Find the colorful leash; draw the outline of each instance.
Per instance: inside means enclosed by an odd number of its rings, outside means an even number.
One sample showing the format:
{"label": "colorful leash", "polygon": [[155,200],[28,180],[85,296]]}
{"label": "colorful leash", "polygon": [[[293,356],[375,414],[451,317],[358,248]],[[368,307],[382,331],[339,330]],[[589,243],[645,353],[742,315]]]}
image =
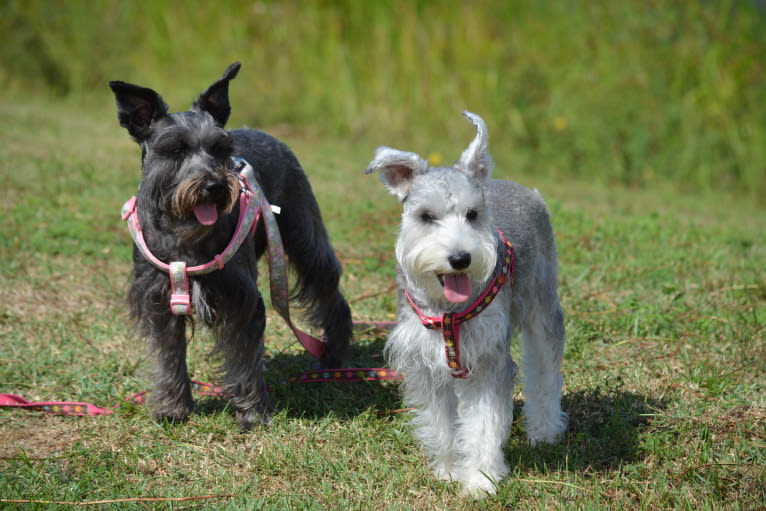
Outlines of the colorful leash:
{"label": "colorful leash", "polygon": [[[88,416],[111,415],[118,405],[106,408],[102,408],[87,402],[67,402],[51,401],[31,402],[20,396],[13,394],[0,394],[0,407],[9,407],[49,413],[57,415]],[[208,383],[192,380],[192,391],[201,395],[228,398],[232,395],[227,394],[222,387]],[[142,404],[146,402],[146,395],[150,391],[143,391],[127,397],[124,401]]]}
{"label": "colorful leash", "polygon": [[[111,415],[120,404],[104,408],[85,402],[47,401],[33,402],[14,394],[0,394],[0,408],[15,408],[48,413],[56,415],[79,416],[90,416]],[[290,378],[289,382],[295,384],[333,382],[351,382],[400,380],[401,376],[392,370],[381,368],[351,368],[349,369],[333,369],[312,371],[299,374]],[[222,386],[209,383],[192,380],[192,392],[199,395],[228,399],[232,397],[232,393],[227,393]],[[127,397],[124,401],[145,404],[147,395],[150,391],[146,390]]]}
{"label": "colorful leash", "polygon": [[[111,415],[119,404],[107,408],[103,408],[86,402],[46,401],[33,402],[14,394],[0,393],[0,408],[15,408],[48,413],[56,415],[79,416],[90,416]],[[289,378],[289,382],[293,384],[338,382],[385,381],[402,379],[401,375],[389,369],[382,368],[346,368],[342,369],[326,369],[304,372]],[[192,380],[192,392],[199,395],[229,399],[233,395],[226,392],[222,386],[209,383]],[[147,395],[150,391],[146,390],[127,397],[124,401],[145,404]],[[383,329],[391,328],[394,323],[385,321],[358,322],[357,324]]]}

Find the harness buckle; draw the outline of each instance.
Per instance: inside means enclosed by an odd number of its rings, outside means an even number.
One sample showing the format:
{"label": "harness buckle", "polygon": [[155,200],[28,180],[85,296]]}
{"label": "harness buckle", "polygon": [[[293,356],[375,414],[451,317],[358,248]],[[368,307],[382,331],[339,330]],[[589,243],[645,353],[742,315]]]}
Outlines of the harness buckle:
{"label": "harness buckle", "polygon": [[185,262],[171,262],[169,266],[169,273],[171,285],[170,309],[174,315],[190,315],[192,311],[188,280],[187,275]]}
{"label": "harness buckle", "polygon": [[191,314],[191,305],[190,296],[187,294],[180,294],[172,293],[170,300],[170,308],[174,315],[187,315]]}

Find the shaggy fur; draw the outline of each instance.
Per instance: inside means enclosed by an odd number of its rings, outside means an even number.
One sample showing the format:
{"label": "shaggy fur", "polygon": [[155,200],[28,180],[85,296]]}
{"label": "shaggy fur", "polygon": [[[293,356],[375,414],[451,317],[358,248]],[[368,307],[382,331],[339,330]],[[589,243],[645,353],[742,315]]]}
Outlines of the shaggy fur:
{"label": "shaggy fur", "polygon": [[[342,268],[330,243],[308,181],[297,159],[283,143],[260,131],[240,129],[229,132],[223,129],[231,113],[227,88],[241,66],[236,62],[194,102],[190,111],[168,114],[168,107],[154,90],[118,81],[109,82],[117,103],[119,121],[141,148],[142,180],[137,196],[138,214],[148,248],[162,261],[185,261],[189,267],[208,262],[230,242],[238,220],[240,186],[231,156],[239,156],[251,163],[259,184],[270,203],[282,207],[277,219],[286,254],[297,278],[292,296],[306,309],[309,322],[325,331],[326,354],[321,363],[328,367],[337,367],[345,355],[352,333],[350,310],[338,287]],[[189,278],[193,308],[197,318],[217,335],[216,351],[224,357],[222,370],[226,388],[234,395],[232,402],[240,427],[248,430],[256,419],[268,423],[271,407],[264,382],[263,337],[265,326],[265,307],[257,286],[257,261],[266,249],[265,231],[261,221],[253,236],[249,236],[231,260],[220,270]],[[186,317],[172,315],[169,305],[171,290],[168,274],[154,267],[134,248],[134,277],[128,296],[131,314],[141,335],[148,339],[157,359],[156,385],[148,401],[156,417],[173,420],[185,419],[194,408],[186,362]],[[206,226],[194,213],[199,205],[215,207],[215,223]]]}
{"label": "shaggy fur", "polygon": [[[403,204],[401,228],[395,247],[399,287],[398,321],[384,349],[392,368],[404,374],[404,399],[415,408],[414,433],[426,452],[435,476],[459,481],[468,494],[494,493],[497,482],[509,473],[502,450],[513,419],[513,390],[516,367],[509,350],[512,338],[520,333],[524,351],[524,421],[530,443],[553,442],[566,430],[567,416],[560,408],[562,381],[560,369],[565,338],[564,319],[557,292],[557,259],[554,237],[545,203],[539,193],[508,181],[490,180],[493,164],[487,148],[486,126],[478,115],[463,113],[478,131],[475,139],[453,167],[432,168],[418,155],[381,146],[365,173],[379,171],[381,181]],[[425,315],[435,316],[463,310],[477,298],[500,270],[504,249],[498,228],[513,245],[515,253],[515,274],[511,285],[506,284],[490,306],[460,326],[460,360],[469,373],[465,379],[455,378],[447,364],[442,331],[426,329],[404,295],[404,289]],[[456,303],[445,283],[463,273],[470,281],[470,296]]]}

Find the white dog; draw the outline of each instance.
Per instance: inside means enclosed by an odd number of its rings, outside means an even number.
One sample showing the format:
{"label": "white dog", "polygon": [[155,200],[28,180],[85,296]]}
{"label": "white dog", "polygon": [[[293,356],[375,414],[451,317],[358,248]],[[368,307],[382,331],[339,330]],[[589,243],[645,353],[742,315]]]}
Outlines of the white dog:
{"label": "white dog", "polygon": [[557,258],[553,232],[546,206],[540,194],[511,182],[490,179],[493,163],[487,149],[486,123],[474,113],[463,113],[477,129],[477,136],[453,167],[433,168],[417,154],[380,146],[365,173],[379,171],[381,181],[403,204],[402,224],[395,248],[399,288],[398,322],[384,348],[391,366],[404,375],[404,400],[415,409],[415,436],[426,450],[436,477],[461,481],[465,493],[476,496],[495,492],[496,485],[509,471],[502,448],[509,434],[513,412],[513,389],[516,366],[510,354],[510,341],[520,331],[524,353],[525,426],[530,443],[554,442],[567,427],[567,416],[561,409],[562,378],[560,368],[565,338],[564,319],[557,292]]}

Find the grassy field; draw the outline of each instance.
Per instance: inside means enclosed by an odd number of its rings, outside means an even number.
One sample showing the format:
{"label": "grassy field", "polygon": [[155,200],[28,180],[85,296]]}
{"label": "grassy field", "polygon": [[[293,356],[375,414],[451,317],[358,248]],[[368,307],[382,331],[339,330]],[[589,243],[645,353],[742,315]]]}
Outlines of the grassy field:
{"label": "grassy field", "polygon": [[[130,238],[117,212],[138,183],[138,150],[118,125],[112,109],[83,111],[71,105],[30,98],[0,104],[0,161],[4,174],[0,235],[0,390],[36,400],[81,400],[118,408],[112,416],[91,418],[61,417],[0,409],[0,506],[13,500],[84,503],[107,500],[114,509],[161,505],[167,509],[202,507],[238,509],[478,509],[522,508],[755,509],[764,506],[766,401],[764,397],[766,309],[764,277],[766,223],[763,209],[730,195],[685,195],[659,190],[650,192],[521,174],[500,166],[495,175],[540,188],[548,199],[557,233],[561,260],[561,296],[567,316],[568,341],[563,368],[565,383],[563,406],[572,419],[566,437],[557,445],[531,450],[518,423],[505,448],[512,473],[493,498],[477,504],[461,500],[455,485],[433,480],[408,430],[396,383],[289,385],[286,378],[313,365],[272,313],[268,329],[269,380],[277,408],[272,427],[241,435],[223,400],[201,398],[200,412],[182,425],[164,426],[154,423],[143,407],[122,400],[146,387],[144,350],[128,333],[123,303],[129,271]],[[283,136],[306,166],[346,272],[342,281],[356,320],[391,319],[394,311],[392,247],[400,209],[375,178],[360,174],[372,156],[374,145],[287,135]],[[358,331],[352,364],[381,366],[382,332]],[[202,332],[191,343],[190,367],[194,378],[215,382],[215,367],[206,356],[211,343]],[[446,159],[456,158],[464,147],[433,147]],[[494,134],[492,148],[502,161],[503,134]],[[474,136],[466,122],[464,144]],[[54,504],[24,506],[54,508]]]}
{"label": "grassy field", "polygon": [[[0,86],[0,177],[0,391],[35,400],[85,401],[116,408],[111,416],[75,418],[0,408],[0,509],[70,509],[84,504],[114,509],[761,509],[766,505],[766,107],[763,14],[746,2],[502,3],[401,2],[232,2],[230,10],[202,2],[61,2],[52,10],[47,2],[0,2]],[[401,209],[375,177],[361,175],[378,145],[385,144],[451,162],[475,135],[459,112],[468,107],[487,119],[497,176],[539,189],[549,202],[559,247],[562,303],[567,317],[563,407],[570,415],[570,428],[559,444],[530,449],[518,420],[504,449],[512,472],[494,496],[478,503],[460,499],[457,485],[433,480],[410,433],[396,383],[290,384],[288,378],[314,365],[271,309],[267,329],[268,380],[276,410],[272,426],[241,434],[224,400],[199,398],[199,412],[182,425],[155,424],[143,406],[124,400],[148,387],[146,352],[130,335],[124,303],[130,270],[131,239],[118,211],[139,183],[139,150],[118,123],[107,79],[122,79],[158,88],[173,110],[182,110],[234,60],[243,60],[243,71],[232,84],[232,128],[246,124],[266,130],[288,142],[305,166],[345,272],[342,284],[356,320],[391,320],[395,310],[393,245]],[[383,331],[358,329],[350,363],[357,366],[382,366]],[[216,363],[208,358],[210,338],[199,330],[190,343],[189,369],[196,380],[217,381]],[[515,396],[517,420],[523,403],[520,385]]]}

